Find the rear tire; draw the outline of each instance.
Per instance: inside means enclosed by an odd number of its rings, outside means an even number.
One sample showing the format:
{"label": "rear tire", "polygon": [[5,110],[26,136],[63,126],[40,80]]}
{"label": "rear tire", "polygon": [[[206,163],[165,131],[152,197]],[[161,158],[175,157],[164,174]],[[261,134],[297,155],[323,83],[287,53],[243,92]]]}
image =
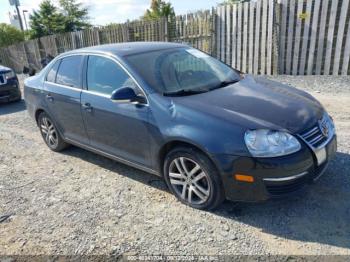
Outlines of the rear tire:
{"label": "rear tire", "polygon": [[44,112],[42,112],[38,117],[38,125],[42,136],[47,146],[53,151],[57,152],[61,151],[69,146],[62,138],[53,122],[49,116]]}
{"label": "rear tire", "polygon": [[168,187],[173,194],[183,203],[197,209],[210,210],[217,208],[222,203],[225,198],[222,182],[219,174],[216,168],[210,159],[204,154],[198,150],[188,147],[179,147],[170,151],[167,155],[164,162],[164,177]]}

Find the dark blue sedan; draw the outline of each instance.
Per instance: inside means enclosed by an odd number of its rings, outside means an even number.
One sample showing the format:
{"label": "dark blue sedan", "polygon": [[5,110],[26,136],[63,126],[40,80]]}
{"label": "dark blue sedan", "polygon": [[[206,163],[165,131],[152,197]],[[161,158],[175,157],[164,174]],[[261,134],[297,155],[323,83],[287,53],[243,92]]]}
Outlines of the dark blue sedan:
{"label": "dark blue sedan", "polygon": [[18,79],[16,73],[10,68],[3,66],[0,65],[0,102],[6,102],[17,101],[21,100],[21,94]]}
{"label": "dark blue sedan", "polygon": [[262,78],[243,74],[201,51],[181,44],[163,43],[144,43],[140,42],[98,46],[64,53],[53,60],[37,75],[25,80],[25,99],[29,112],[37,122],[44,140],[50,149],[59,151],[72,144],[165,178],[169,188],[181,202],[200,209],[214,209],[225,199],[237,201],[258,201],[286,195],[298,191],[305,185],[317,179],[324,171],[329,161],[336,151],[336,136],[333,121],[318,101],[305,92]]}

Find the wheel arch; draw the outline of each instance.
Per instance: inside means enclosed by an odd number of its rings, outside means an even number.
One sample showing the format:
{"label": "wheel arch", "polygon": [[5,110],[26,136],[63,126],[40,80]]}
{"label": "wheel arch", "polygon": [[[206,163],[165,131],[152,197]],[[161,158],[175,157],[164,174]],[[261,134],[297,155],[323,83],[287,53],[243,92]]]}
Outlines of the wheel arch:
{"label": "wheel arch", "polygon": [[41,107],[40,107],[36,109],[34,116],[36,122],[39,127],[39,123],[38,122],[40,114],[44,112],[44,113],[48,115],[55,125],[57,130],[63,139],[65,139],[63,135],[63,130],[62,130],[60,125],[55,120],[48,111]]}
{"label": "wheel arch", "polygon": [[39,116],[42,112],[48,113],[42,108],[37,108],[34,115],[35,120],[38,126],[39,122],[38,124]]}
{"label": "wheel arch", "polygon": [[217,164],[211,156],[206,149],[190,141],[187,141],[179,139],[175,139],[173,140],[167,141],[160,149],[158,153],[158,167],[162,176],[164,175],[163,172],[163,167],[165,158],[168,153],[172,150],[177,147],[186,147],[195,149],[207,156],[217,170],[219,170],[217,166]]}

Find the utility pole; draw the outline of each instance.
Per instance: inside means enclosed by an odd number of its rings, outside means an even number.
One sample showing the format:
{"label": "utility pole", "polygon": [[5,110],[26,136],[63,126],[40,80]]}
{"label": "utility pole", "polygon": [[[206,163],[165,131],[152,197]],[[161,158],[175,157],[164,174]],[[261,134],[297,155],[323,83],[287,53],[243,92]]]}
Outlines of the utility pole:
{"label": "utility pole", "polygon": [[19,4],[20,6],[19,0],[9,0],[10,5],[12,6],[14,5],[16,9],[18,18],[19,20],[20,27],[22,31],[24,31],[23,26],[21,15],[20,11],[19,10]]}

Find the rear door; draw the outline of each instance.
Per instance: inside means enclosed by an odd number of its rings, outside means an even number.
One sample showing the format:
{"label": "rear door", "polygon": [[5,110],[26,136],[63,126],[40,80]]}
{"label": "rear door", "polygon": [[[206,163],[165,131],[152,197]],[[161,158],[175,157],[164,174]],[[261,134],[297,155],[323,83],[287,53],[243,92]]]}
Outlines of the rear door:
{"label": "rear door", "polygon": [[83,91],[81,99],[83,115],[91,145],[95,148],[123,159],[127,160],[150,167],[149,144],[149,129],[148,125],[149,105],[137,105],[130,103],[119,103],[113,102],[110,98],[113,91],[123,87],[132,87],[138,95],[143,92],[142,91],[128,73],[114,60],[106,57],[94,55],[90,55],[87,62],[86,83],[87,90]]}
{"label": "rear door", "polygon": [[82,89],[82,71],[84,56],[80,55],[71,55],[58,60],[53,66],[47,74],[45,83],[46,101],[50,115],[55,119],[53,119],[60,129],[64,137],[84,144],[89,144],[82,117],[80,100]]}

